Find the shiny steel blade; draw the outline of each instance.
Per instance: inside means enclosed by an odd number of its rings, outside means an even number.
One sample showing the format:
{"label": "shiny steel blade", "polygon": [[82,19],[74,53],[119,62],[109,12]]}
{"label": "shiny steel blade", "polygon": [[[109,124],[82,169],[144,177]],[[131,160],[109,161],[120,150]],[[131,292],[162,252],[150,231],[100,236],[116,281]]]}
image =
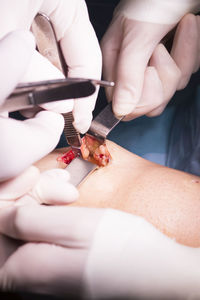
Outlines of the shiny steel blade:
{"label": "shiny steel blade", "polygon": [[90,127],[88,132],[86,133],[93,136],[94,136],[99,140],[102,142],[105,140],[108,135],[116,126],[123,118],[123,116],[119,118],[116,118],[112,110],[112,103],[110,102],[93,120]]}
{"label": "shiny steel blade", "polygon": [[[112,107],[109,103],[92,122],[91,126],[88,133],[87,134],[94,136],[98,139],[103,143],[105,139],[107,136],[111,131],[120,121],[123,117],[117,119],[114,115],[112,111]],[[69,172],[71,176],[71,182],[76,186],[78,186],[86,177],[90,172],[94,170],[97,166],[89,162],[77,157],[71,162],[67,168],[66,168]],[[66,132],[70,132],[67,129],[66,127]],[[72,138],[69,135],[68,139]]]}
{"label": "shiny steel blade", "polygon": [[[95,91],[93,82],[89,79],[73,78],[68,78],[70,77],[66,78],[60,79],[47,80],[32,82],[21,83],[17,85],[17,86],[11,95],[21,94],[22,93],[36,91],[46,90],[50,90],[55,88],[68,87],[66,86],[73,87],[74,91],[74,93],[78,93],[74,90],[80,89],[79,88],[86,93],[92,94]],[[87,91],[87,89],[91,90],[91,86],[92,87],[92,91]],[[80,94],[82,93],[78,92],[79,96],[81,98]]]}
{"label": "shiny steel blade", "polygon": [[68,144],[71,146],[73,151],[77,154],[81,155],[80,146],[81,148],[81,138],[79,134],[75,129],[72,123],[73,123],[73,117],[72,112],[68,112],[70,113],[65,113],[65,117],[64,134],[65,136]]}
{"label": "shiny steel blade", "polygon": [[0,106],[0,112],[6,112],[4,111],[11,112],[12,112],[20,110],[34,107],[34,103],[32,98],[32,94],[30,93],[26,93],[26,94],[18,96],[16,96],[12,98],[6,100],[3,105]]}
{"label": "shiny steel blade", "polygon": [[91,162],[86,161],[81,158],[77,157],[67,166],[66,170],[70,173],[71,177],[70,176],[70,181],[73,185],[78,186],[86,177],[89,173],[97,168],[97,166],[96,165],[91,163]]}
{"label": "shiny steel blade", "polygon": [[38,50],[41,54],[49,60],[49,61],[66,75],[67,75],[67,68],[65,68],[63,58],[61,57],[61,53],[59,49],[59,45],[58,45],[55,32],[52,24],[50,18],[46,15],[42,13],[38,13],[35,17],[31,27],[33,33],[35,37]]}
{"label": "shiny steel blade", "polygon": [[80,98],[82,102],[83,100],[84,102],[84,98],[94,93],[95,89],[95,87],[88,81],[89,82],[75,83],[65,86],[49,89],[45,89],[38,91],[37,90],[32,92],[35,104],[36,105],[38,105],[42,103],[45,103],[54,101],[67,100],[75,98]]}
{"label": "shiny steel blade", "polygon": [[[52,24],[49,18],[44,14],[38,13],[40,14],[37,14],[32,25],[32,30],[34,35],[36,39],[36,42],[39,52],[48,59],[59,69],[63,72],[63,74],[67,77],[68,68],[63,57],[63,55],[57,40],[55,32]],[[76,145],[79,144],[80,140],[80,135],[75,129],[72,124],[69,123],[69,117],[68,113],[63,114],[63,115],[65,122],[65,129],[64,133],[69,145],[73,146],[72,142]],[[72,141],[72,136],[68,141],[67,130],[71,130],[70,129],[72,130],[71,134],[75,133]]]}

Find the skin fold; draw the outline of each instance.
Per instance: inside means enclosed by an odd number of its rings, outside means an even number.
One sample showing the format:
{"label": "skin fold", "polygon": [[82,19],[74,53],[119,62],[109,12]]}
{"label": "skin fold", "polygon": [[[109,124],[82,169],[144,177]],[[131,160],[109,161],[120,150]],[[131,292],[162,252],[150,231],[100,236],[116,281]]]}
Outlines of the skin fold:
{"label": "skin fold", "polygon": [[[89,175],[78,187],[80,195],[78,201],[69,205],[78,206],[104,208],[111,208],[124,211],[144,218],[162,232],[179,243],[193,247],[200,247],[200,237],[199,233],[200,229],[200,178],[196,176],[165,167],[148,161],[128,151],[112,142],[107,141],[107,146],[113,160],[105,167],[99,168]],[[64,168],[67,166],[62,163],[57,161],[58,156],[67,151],[67,147],[62,149],[57,149],[53,152],[38,162],[36,166],[42,171],[53,168]]]}

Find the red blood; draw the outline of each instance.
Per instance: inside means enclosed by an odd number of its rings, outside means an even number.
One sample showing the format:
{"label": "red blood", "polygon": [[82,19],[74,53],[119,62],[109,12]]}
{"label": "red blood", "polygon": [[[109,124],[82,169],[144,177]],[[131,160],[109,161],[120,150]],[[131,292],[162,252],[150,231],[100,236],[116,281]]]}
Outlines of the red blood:
{"label": "red blood", "polygon": [[95,138],[88,135],[86,135],[82,140],[82,144],[81,149],[82,155],[84,159],[89,161],[100,166],[106,166],[109,162],[111,158],[111,157],[108,151],[105,143],[103,144],[102,144]]}
{"label": "red blood", "polygon": [[71,150],[70,150],[64,154],[60,157],[57,158],[58,161],[62,161],[63,163],[67,164],[67,165],[71,163],[71,162],[75,157],[75,155],[73,151]]}
{"label": "red blood", "polygon": [[[111,157],[107,149],[106,144],[101,144],[98,140],[93,137],[87,135],[82,138],[82,140],[81,151],[83,159],[87,160],[99,166],[106,166],[109,162],[111,158]],[[56,159],[59,161],[61,161],[68,165],[76,156],[72,150],[69,150],[69,151]]]}

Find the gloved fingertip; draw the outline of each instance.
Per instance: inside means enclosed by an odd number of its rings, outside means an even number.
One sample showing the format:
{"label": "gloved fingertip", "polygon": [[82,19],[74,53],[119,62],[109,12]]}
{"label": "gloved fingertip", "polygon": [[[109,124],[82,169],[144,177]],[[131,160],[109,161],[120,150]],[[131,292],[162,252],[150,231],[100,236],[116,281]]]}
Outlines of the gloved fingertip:
{"label": "gloved fingertip", "polygon": [[81,122],[77,122],[79,123],[73,122],[73,125],[78,132],[82,134],[85,134],[88,130],[90,126],[91,125],[87,123],[89,122],[83,122],[85,123]]}
{"label": "gloved fingertip", "polygon": [[87,116],[80,116],[82,117],[78,116],[74,116],[74,120],[73,125],[76,129],[76,130],[82,134],[86,133],[88,130],[91,124],[92,118],[92,113],[88,113]]}
{"label": "gloved fingertip", "polygon": [[0,200],[14,200],[20,197],[28,192],[36,183],[40,175],[39,169],[35,166],[31,166],[28,168],[16,177],[5,181],[1,183],[0,184]]}
{"label": "gloved fingertip", "polygon": [[63,116],[57,113],[49,111],[40,111],[40,112],[36,114],[35,118],[33,120],[41,121],[42,123],[41,125],[52,128],[53,127],[56,132],[61,132],[63,130],[64,126],[64,120]]}
{"label": "gloved fingertip", "polygon": [[113,103],[113,110],[114,114],[118,117],[125,116],[129,114],[134,110],[135,106],[134,104],[127,103],[124,101],[125,102],[117,103],[118,104]]}
{"label": "gloved fingertip", "polygon": [[114,92],[113,97],[113,111],[116,116],[124,116],[130,114],[134,109],[139,100],[137,96],[135,94],[132,87],[131,91],[127,90],[129,89],[118,88],[117,91]]}
{"label": "gloved fingertip", "polygon": [[57,205],[63,205],[75,202],[78,199],[79,195],[78,191],[72,184],[61,181],[57,184],[56,190],[55,188],[54,193],[51,193],[51,196],[45,197],[43,197],[43,202],[44,204]]}
{"label": "gloved fingertip", "polygon": [[74,201],[78,198],[79,194],[77,189],[71,184],[69,182],[70,175],[69,174],[66,170],[60,169],[54,169],[43,172],[41,175],[39,181],[33,189],[32,191],[32,195],[39,203],[52,204],[56,205],[69,203]]}

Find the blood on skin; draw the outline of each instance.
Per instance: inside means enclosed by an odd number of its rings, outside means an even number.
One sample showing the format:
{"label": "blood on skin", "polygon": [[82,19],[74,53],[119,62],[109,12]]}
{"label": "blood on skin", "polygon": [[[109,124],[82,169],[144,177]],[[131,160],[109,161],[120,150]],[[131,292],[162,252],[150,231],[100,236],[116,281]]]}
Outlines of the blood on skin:
{"label": "blood on skin", "polygon": [[[81,151],[83,159],[91,162],[99,166],[106,166],[109,162],[111,160],[111,156],[107,148],[105,143],[101,144],[98,140],[93,137],[86,135],[82,138],[82,140]],[[65,153],[60,157],[57,158],[58,161],[61,161],[68,165],[76,156],[72,150],[69,150],[69,151]]]}
{"label": "blood on skin", "polygon": [[61,156],[60,155],[57,159],[57,161],[60,161],[66,164],[67,165],[69,165],[71,162],[75,157],[75,155],[73,151],[71,150],[69,150],[69,151],[65,153]]}

